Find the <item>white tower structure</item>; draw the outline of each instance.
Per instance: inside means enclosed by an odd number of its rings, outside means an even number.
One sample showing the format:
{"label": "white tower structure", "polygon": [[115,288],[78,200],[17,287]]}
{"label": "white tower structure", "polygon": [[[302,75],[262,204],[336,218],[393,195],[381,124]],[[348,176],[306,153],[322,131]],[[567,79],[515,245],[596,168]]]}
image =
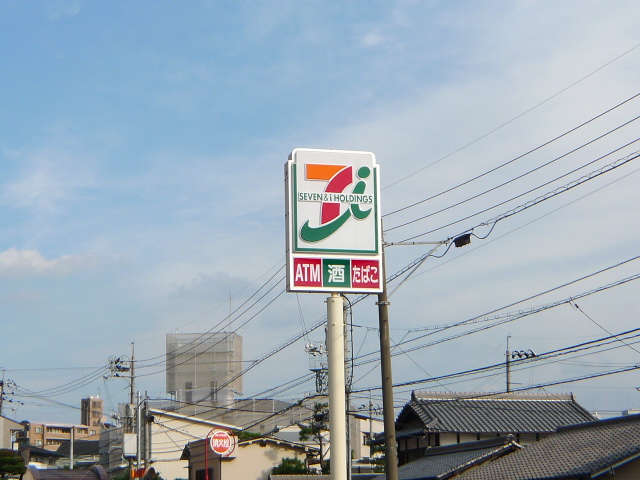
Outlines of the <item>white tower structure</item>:
{"label": "white tower structure", "polygon": [[215,333],[175,333],[166,335],[166,391],[175,397],[178,409],[183,410],[185,414],[197,414],[199,406],[231,407],[236,397],[242,395],[242,373],[243,346],[242,337],[235,333],[219,332]]}

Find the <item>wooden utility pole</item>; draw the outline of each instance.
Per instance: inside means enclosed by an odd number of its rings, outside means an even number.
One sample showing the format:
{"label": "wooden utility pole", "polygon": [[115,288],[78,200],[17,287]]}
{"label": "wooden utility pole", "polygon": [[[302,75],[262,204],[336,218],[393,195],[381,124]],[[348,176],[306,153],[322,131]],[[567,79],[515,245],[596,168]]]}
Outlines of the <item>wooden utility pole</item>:
{"label": "wooden utility pole", "polygon": [[385,254],[383,248],[382,255],[383,274],[380,280],[383,284],[383,290],[378,295],[379,328],[381,363],[383,414],[383,418],[385,441],[385,475],[387,480],[398,480],[397,459],[397,449],[396,440],[392,374],[390,345],[389,322],[386,275]]}

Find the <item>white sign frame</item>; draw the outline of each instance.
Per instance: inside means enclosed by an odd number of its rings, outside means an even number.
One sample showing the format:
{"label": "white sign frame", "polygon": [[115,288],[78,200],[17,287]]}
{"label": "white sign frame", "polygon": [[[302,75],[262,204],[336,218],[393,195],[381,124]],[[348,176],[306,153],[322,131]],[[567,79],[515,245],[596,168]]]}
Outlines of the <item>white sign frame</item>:
{"label": "white sign frame", "polygon": [[285,167],[287,244],[287,290],[305,292],[366,293],[381,293],[383,278],[379,167],[372,152],[297,148],[291,153]]}

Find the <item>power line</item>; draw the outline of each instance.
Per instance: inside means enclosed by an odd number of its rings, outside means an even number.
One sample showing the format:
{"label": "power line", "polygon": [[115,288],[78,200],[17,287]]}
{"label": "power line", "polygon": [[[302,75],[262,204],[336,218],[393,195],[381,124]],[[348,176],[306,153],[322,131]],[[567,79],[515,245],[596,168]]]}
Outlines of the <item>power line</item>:
{"label": "power line", "polygon": [[[598,140],[639,119],[640,115],[616,128],[557,157],[524,173],[510,179],[498,185],[453,204],[430,213],[387,229],[386,231],[391,231],[417,222],[436,215],[481,197],[513,182],[552,164],[589,145]],[[581,166],[563,174],[504,202],[498,204],[490,208],[494,208],[552,183],[599,161],[639,141],[640,137],[620,147]]]}
{"label": "power line", "polygon": [[[179,347],[174,351],[169,353],[177,354],[180,349],[188,350],[197,342],[201,340],[198,345],[204,343],[218,332],[214,331],[249,303],[262,289],[267,287],[268,285],[284,267],[284,264],[250,296],[232,312],[208,330],[200,335],[193,341]],[[236,320],[246,313],[270,292],[285,278],[281,277],[269,290],[237,316],[235,320],[230,320],[222,329],[227,327]],[[138,362],[142,362],[160,359],[164,359],[166,355],[160,355],[148,359],[138,360]],[[164,362],[158,362],[151,364],[138,366],[140,368],[146,368],[158,365]]]}
{"label": "power line", "polygon": [[395,185],[450,157],[490,135],[529,113],[583,81],[639,47],[640,47],[640,43],[639,43],[598,68],[575,82],[566,87],[539,103],[513,118],[450,153],[406,176],[386,186],[385,189]]}
{"label": "power line", "polygon": [[[424,256],[411,263],[406,266],[401,270],[391,277],[393,280],[397,278],[404,273],[415,266],[417,264],[423,261]],[[325,319],[320,320],[320,321],[308,328],[306,332],[304,332],[302,336],[318,328],[325,323]],[[278,352],[281,348],[273,350],[262,359],[255,360],[255,364],[259,363],[274,354]],[[285,348],[293,343],[298,340],[301,336],[297,336],[287,342],[282,348]],[[360,301],[367,297],[367,294],[359,297],[352,302],[354,305]],[[510,307],[508,306],[502,307],[502,309]],[[608,268],[616,268],[614,266]],[[535,298],[534,296],[528,299]],[[446,244],[443,241],[442,244]],[[602,271],[607,270],[606,268]],[[256,365],[252,365],[251,369],[252,367]],[[578,279],[578,281],[582,279]],[[582,277],[587,278],[588,277]]]}
{"label": "power line", "polygon": [[[567,355],[605,345],[612,342],[620,341],[619,337],[634,334],[633,337],[640,337],[640,328],[636,328],[616,335],[612,335],[587,342],[585,342],[540,354],[537,357],[525,358],[513,362],[517,366],[527,363],[538,362],[547,358],[551,358],[563,355]],[[504,368],[504,363],[499,363],[444,375],[398,383],[394,384],[394,388],[398,387],[402,387],[424,383],[439,382],[450,379],[473,375],[479,373],[483,373]],[[361,392],[379,389],[381,387],[368,387],[370,388],[354,390],[357,392]],[[526,387],[522,390],[538,388],[538,386]],[[556,382],[552,382],[545,386],[556,384]],[[637,364],[633,368],[640,368]],[[598,373],[593,376],[600,376]],[[615,348],[621,348],[620,345]],[[625,368],[621,370],[627,371]]]}
{"label": "power line", "polygon": [[[409,352],[424,348],[455,339],[504,324],[552,308],[556,307],[599,292],[613,288],[626,283],[640,279],[640,274],[636,274],[577,295],[574,295],[566,299],[535,308],[502,318],[499,317],[487,318],[492,314],[525,302],[587,279],[597,275],[619,267],[636,260],[640,257],[640,254],[627,260],[564,284],[560,285],[518,301],[483,314],[457,323],[447,325],[437,330],[403,342],[398,345],[404,345],[445,330],[456,327],[475,323],[493,321],[490,325],[479,327],[454,335],[405,350]],[[378,358],[367,360],[363,360],[355,365],[359,366],[377,361]],[[376,355],[377,351],[360,356],[359,359],[372,355]],[[398,355],[394,351],[391,356]]]}
{"label": "power line", "polygon": [[[395,210],[382,216],[387,217],[432,200],[486,176],[537,151],[570,134],[611,112],[623,105],[640,96],[640,92],[605,111],[573,128],[534,148],[512,159],[470,179],[431,196],[421,200]],[[627,124],[625,124],[607,133],[608,134]],[[585,146],[596,140],[583,145]]]}
{"label": "power line", "polygon": [[[479,224],[475,227],[465,230],[468,232],[478,227],[491,225],[530,208],[557,196],[596,178],[602,175],[610,172],[640,157],[637,151],[627,156],[619,159],[601,168],[570,182],[547,193],[514,208],[492,219]],[[402,242],[407,242],[424,236],[442,229],[456,224],[509,202],[524,195],[520,194],[510,199],[484,209],[473,214],[431,230],[405,238]],[[529,193],[540,187],[537,187],[524,193]]]}

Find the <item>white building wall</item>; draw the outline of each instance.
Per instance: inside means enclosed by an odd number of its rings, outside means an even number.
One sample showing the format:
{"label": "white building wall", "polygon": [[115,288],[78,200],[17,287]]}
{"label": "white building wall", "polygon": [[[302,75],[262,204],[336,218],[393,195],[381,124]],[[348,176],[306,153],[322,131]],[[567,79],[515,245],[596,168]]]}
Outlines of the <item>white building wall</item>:
{"label": "white building wall", "polygon": [[243,346],[242,337],[234,333],[219,332],[213,333],[166,334],[166,389],[174,398],[178,411],[191,415],[196,411],[189,407],[196,403],[222,407],[231,406],[236,398],[242,395],[243,386],[241,372],[242,372]]}
{"label": "white building wall", "polygon": [[15,432],[24,428],[22,424],[10,419],[0,415],[0,448],[7,449],[14,449],[15,445],[13,445],[12,440],[12,432]]}
{"label": "white building wall", "polygon": [[216,427],[235,428],[231,426],[207,421],[156,410],[150,410],[155,420],[152,424],[151,441],[151,458],[153,466],[163,479],[167,480],[182,479],[188,478],[188,462],[180,459],[184,447],[195,440],[206,438],[210,431]]}

